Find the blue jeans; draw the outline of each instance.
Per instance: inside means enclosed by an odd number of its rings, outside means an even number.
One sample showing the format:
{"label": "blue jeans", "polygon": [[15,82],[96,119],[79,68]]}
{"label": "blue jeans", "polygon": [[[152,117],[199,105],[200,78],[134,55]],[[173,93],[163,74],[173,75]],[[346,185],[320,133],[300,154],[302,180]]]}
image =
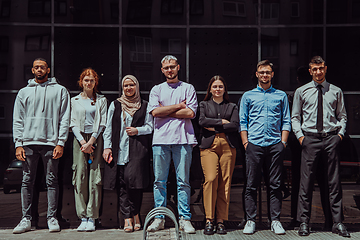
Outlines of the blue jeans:
{"label": "blue jeans", "polygon": [[30,145],[23,147],[25,151],[26,159],[23,163],[23,175],[21,191],[22,207],[22,211],[23,217],[26,217],[27,219],[31,219],[31,209],[33,194],[34,184],[36,176],[36,172],[39,158],[41,158],[43,162],[44,166],[44,171],[46,175],[46,183],[48,191],[47,192],[48,203],[47,218],[55,217],[56,215],[58,203],[58,194],[59,190],[58,181],[58,169],[59,159],[52,159],[54,147],[53,146],[39,145]]}
{"label": "blue jeans", "polygon": [[[186,221],[191,219],[190,206],[190,199],[191,189],[189,181],[190,169],[192,158],[192,145],[156,145],[152,147],[153,151],[153,165],[155,178],[154,183],[154,199],[155,207],[159,207],[161,206],[166,207],[167,196],[167,192],[166,187],[171,159],[173,159],[176,175],[177,183],[178,205],[178,209],[179,217],[183,217]],[[158,218],[164,218],[164,215],[159,215]]]}

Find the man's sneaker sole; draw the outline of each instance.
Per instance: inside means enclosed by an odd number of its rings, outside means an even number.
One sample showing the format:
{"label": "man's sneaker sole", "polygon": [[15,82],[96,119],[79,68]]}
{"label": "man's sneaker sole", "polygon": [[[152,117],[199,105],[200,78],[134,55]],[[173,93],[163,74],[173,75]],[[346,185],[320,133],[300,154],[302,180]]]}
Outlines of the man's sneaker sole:
{"label": "man's sneaker sole", "polygon": [[25,229],[27,230],[18,231],[14,231],[13,229],[13,234],[19,234],[24,233],[32,230],[30,229]]}
{"label": "man's sneaker sole", "polygon": [[160,223],[159,224],[157,228],[150,228],[154,223],[155,219],[146,230],[148,232],[154,232],[162,230],[166,229],[165,228],[165,222],[166,221],[162,220],[164,222]]}

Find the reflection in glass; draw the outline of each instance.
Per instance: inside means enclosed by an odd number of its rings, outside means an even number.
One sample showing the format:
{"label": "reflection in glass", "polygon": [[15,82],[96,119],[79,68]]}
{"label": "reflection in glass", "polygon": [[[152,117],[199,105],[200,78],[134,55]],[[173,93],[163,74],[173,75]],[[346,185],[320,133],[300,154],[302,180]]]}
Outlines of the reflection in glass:
{"label": "reflection in glass", "polygon": [[4,0],[1,2],[0,17],[2,18],[6,18],[10,17],[11,1],[9,0]]}
{"label": "reflection in glass", "polygon": [[313,55],[322,55],[322,51],[323,47],[322,43],[323,41],[322,28],[268,28],[264,29],[261,29],[261,59],[269,59],[274,65],[274,77],[272,81],[274,87],[283,90],[293,90],[297,87],[296,80],[296,71],[299,67],[304,65],[307,66],[309,61]]}
{"label": "reflection in glass", "polygon": [[[133,1],[128,1],[128,4],[127,9],[124,4],[123,10],[124,22],[130,24],[149,24],[151,23],[152,5],[153,0],[131,0]],[[155,6],[160,8],[160,6],[156,5]]]}
{"label": "reflection in glass", "polygon": [[42,35],[38,36],[28,36],[26,37],[25,46],[25,50],[28,51],[45,51],[49,49],[50,39],[50,35]]}
{"label": "reflection in glass", "polygon": [[84,68],[91,67],[98,73],[101,80],[100,82],[99,89],[102,90],[117,91],[119,87],[118,84],[119,72],[118,68],[119,64],[119,55],[118,29],[112,28],[65,28],[55,28],[55,75],[61,82],[65,86],[71,90],[79,90],[75,80]]}
{"label": "reflection in glass", "polygon": [[244,2],[230,1],[224,1],[223,4],[223,14],[227,16],[234,16],[245,17],[246,15],[245,7],[245,3]]}
{"label": "reflection in glass", "polygon": [[186,31],[183,29],[168,29],[146,28],[129,28],[123,32],[123,36],[122,73],[124,75],[131,74],[137,77],[140,83],[141,91],[149,91],[155,84],[159,84],[165,80],[161,71],[161,67],[160,60],[166,55],[170,54],[177,57],[181,66],[181,69],[179,73],[179,79],[186,82],[186,66],[185,62],[186,51],[184,42],[186,42]]}
{"label": "reflection in glass", "polygon": [[327,54],[325,60],[328,66],[327,79],[339,87],[346,91],[356,91],[360,90],[360,82],[358,79],[358,74],[356,74],[354,70],[358,69],[359,65],[359,57],[360,53],[359,44],[360,35],[358,27],[342,28],[344,27],[334,27],[327,29]]}
{"label": "reflection in glass", "polygon": [[215,75],[220,75],[224,77],[227,82],[229,90],[233,91],[248,90],[252,88],[256,85],[252,81],[251,77],[257,63],[257,29],[227,29],[191,29],[190,34],[190,67],[189,71],[190,77],[190,83],[192,83],[197,91],[205,91],[210,78]]}
{"label": "reflection in glass", "polygon": [[177,14],[181,14],[183,13],[184,5],[184,1],[182,0],[161,0],[161,13],[162,15]]}
{"label": "reflection in glass", "polygon": [[204,13],[204,0],[190,0],[190,15],[203,15]]}

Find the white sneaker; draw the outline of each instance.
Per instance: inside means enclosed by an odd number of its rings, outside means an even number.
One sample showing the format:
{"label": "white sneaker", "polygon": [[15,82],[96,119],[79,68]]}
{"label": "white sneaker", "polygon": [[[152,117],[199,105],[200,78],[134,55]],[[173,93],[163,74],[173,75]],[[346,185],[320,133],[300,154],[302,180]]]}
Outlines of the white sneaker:
{"label": "white sneaker", "polygon": [[24,232],[32,230],[31,229],[31,221],[25,217],[24,217],[17,226],[13,229],[13,233],[16,234],[24,233]]}
{"label": "white sneaker", "polygon": [[86,229],[87,232],[90,232],[95,231],[95,219],[93,218],[89,218],[87,222]]}
{"label": "white sneaker", "polygon": [[272,230],[275,234],[279,235],[281,235],[285,234],[285,231],[283,227],[282,226],[281,222],[277,220],[273,220],[275,221],[272,221],[271,226],[271,232]]}
{"label": "white sneaker", "polygon": [[179,229],[184,231],[186,233],[196,233],[196,232],[193,226],[192,225],[190,220],[186,220],[181,217],[179,221]]}
{"label": "white sneaker", "polygon": [[159,230],[163,230],[164,229],[165,219],[157,218],[155,218],[151,225],[147,228],[147,232],[154,232]]}
{"label": "white sneaker", "polygon": [[255,222],[251,220],[248,220],[246,223],[245,228],[244,226],[243,234],[253,234],[255,231]]}
{"label": "white sneaker", "polygon": [[81,220],[81,224],[79,226],[76,230],[79,232],[83,232],[86,231],[86,227],[88,222],[87,218],[82,218]]}
{"label": "white sneaker", "polygon": [[58,223],[58,220],[54,217],[50,217],[52,218],[48,219],[47,223],[48,223],[49,232],[58,232],[60,231],[60,227]]}

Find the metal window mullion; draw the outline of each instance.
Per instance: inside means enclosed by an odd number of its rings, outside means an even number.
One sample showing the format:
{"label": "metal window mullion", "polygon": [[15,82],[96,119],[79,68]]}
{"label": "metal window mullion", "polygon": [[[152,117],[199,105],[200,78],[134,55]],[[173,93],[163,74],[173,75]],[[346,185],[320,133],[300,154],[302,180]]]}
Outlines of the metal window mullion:
{"label": "metal window mullion", "polygon": [[258,23],[257,27],[258,33],[258,62],[261,61],[261,48],[262,50],[261,43],[261,13],[262,15],[261,8],[261,0],[258,0]]}
{"label": "metal window mullion", "polygon": [[189,82],[189,70],[190,66],[189,61],[190,57],[189,56],[189,44],[190,38],[189,40],[190,30],[189,24],[190,18],[190,11],[189,0],[187,0],[186,3],[186,82],[190,83]]}
{"label": "metal window mullion", "polygon": [[[122,0],[119,0],[119,27],[118,25],[119,31],[119,72],[118,83],[118,87],[119,91],[118,92],[118,96],[120,97],[122,90],[121,92],[122,86],[121,82],[122,76],[122,40],[122,31],[123,27],[122,22]],[[136,48],[136,43],[135,46]]]}
{"label": "metal window mullion", "polygon": [[[11,22],[0,22],[0,26],[12,26],[35,27],[51,27],[52,25],[55,27],[71,27],[76,28],[74,27],[89,28],[119,28],[119,24],[78,24],[56,23],[33,23]],[[327,27],[337,28],[350,27],[360,27],[360,23],[344,23],[342,24],[283,24],[261,25],[262,28],[311,28],[324,27],[324,25]],[[251,28],[257,28],[259,24],[246,24],[244,25],[189,25],[189,28],[233,28],[238,28],[242,29]],[[122,28],[160,28],[167,29],[165,28],[182,29],[186,29],[187,25],[142,25],[122,24]]]}
{"label": "metal window mullion", "polygon": [[54,65],[54,44],[55,46],[54,39],[54,8],[55,10],[54,4],[55,0],[51,0],[51,48],[50,52],[51,56],[51,77],[54,77],[55,68]]}
{"label": "metal window mullion", "polygon": [[324,0],[324,5],[323,10],[324,8],[323,21],[323,56],[326,62],[326,46],[327,40],[326,42],[326,37],[327,31],[326,33],[327,28],[326,24],[327,20],[327,0]]}

